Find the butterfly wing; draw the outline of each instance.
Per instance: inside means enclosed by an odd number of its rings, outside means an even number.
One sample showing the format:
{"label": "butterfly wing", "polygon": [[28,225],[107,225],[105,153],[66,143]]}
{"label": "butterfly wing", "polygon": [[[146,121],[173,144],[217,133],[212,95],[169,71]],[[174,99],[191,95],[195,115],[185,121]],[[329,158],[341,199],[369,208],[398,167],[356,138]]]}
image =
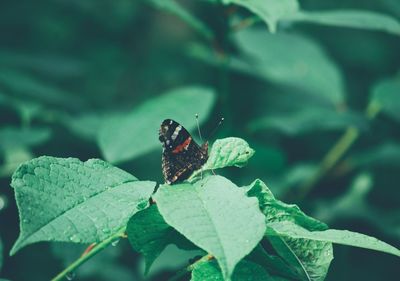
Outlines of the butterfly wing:
{"label": "butterfly wing", "polygon": [[191,136],[185,128],[174,120],[167,119],[162,122],[159,134],[159,138],[163,146],[162,161],[162,169],[165,181],[169,184],[183,181],[189,177],[194,171],[200,168],[207,160],[208,156],[207,149],[207,144],[201,147],[193,140]]}

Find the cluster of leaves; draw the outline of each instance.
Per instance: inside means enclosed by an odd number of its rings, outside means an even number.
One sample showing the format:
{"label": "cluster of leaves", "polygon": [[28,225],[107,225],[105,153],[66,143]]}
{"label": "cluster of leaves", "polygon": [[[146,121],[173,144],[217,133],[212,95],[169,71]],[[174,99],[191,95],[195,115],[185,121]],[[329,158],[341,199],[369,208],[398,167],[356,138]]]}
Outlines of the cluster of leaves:
{"label": "cluster of leaves", "polygon": [[[0,220],[12,224],[0,228],[0,267],[3,261],[2,246],[8,252],[16,235],[17,213],[8,179],[21,163],[33,159],[20,170],[20,177],[35,182],[33,191],[15,173],[13,186],[23,185],[30,196],[18,195],[17,200],[26,207],[21,224],[21,235],[13,250],[43,239],[76,243],[111,242],[122,235],[130,217],[148,234],[145,239],[151,240],[151,227],[167,235],[166,241],[154,234],[157,244],[130,238],[134,248],[146,258],[147,270],[166,245],[176,244],[190,255],[192,248],[213,254],[216,259],[203,258],[188,267],[194,280],[202,280],[206,276],[230,276],[253,275],[257,281],[267,274],[275,278],[302,279],[325,275],[332,256],[329,243],[341,243],[376,249],[373,240],[327,229],[325,225],[307,217],[296,208],[274,199],[260,179],[247,187],[236,187],[231,181],[244,186],[258,177],[267,180],[276,197],[298,200],[310,195],[312,200],[302,201],[302,208],[320,220],[342,229],[343,219],[354,229],[371,233],[394,242],[399,239],[398,214],[398,191],[393,183],[398,182],[400,102],[399,61],[400,5],[394,0],[371,1],[223,0],[186,1],[168,0],[134,1],[45,1],[41,3],[25,3],[24,9],[10,0],[6,0],[0,10],[2,41],[0,57],[0,181]],[[220,172],[230,179],[211,177],[203,185],[213,184],[246,191],[242,198],[257,197],[263,215],[270,219],[265,232],[255,247],[248,256],[245,246],[226,258],[216,253],[214,248],[183,231],[162,204],[147,205],[157,183],[138,181],[135,177],[99,160],[84,162],[75,159],[33,158],[38,155],[74,156],[81,159],[101,158],[115,165],[121,165],[139,177],[160,181],[159,145],[156,136],[160,121],[172,117],[192,131],[195,112],[203,121],[224,114],[226,124],[219,134],[243,136],[258,151],[244,171],[225,169]],[[243,147],[231,141],[216,140],[205,170],[233,165],[243,167],[252,151],[243,157],[225,158],[219,155]],[[31,273],[41,271],[34,279],[47,279],[55,270],[28,270],[27,264],[34,264],[27,250],[12,258],[5,258],[2,274],[14,279],[27,277],[15,270],[17,263]],[[352,273],[359,279],[374,279],[374,274],[397,269],[382,258],[369,267],[372,274],[349,268],[345,259],[338,259],[333,270]],[[39,254],[66,260],[67,249],[55,245],[52,252],[38,250]],[[181,196],[204,198],[196,193],[200,182],[192,182]],[[114,255],[107,261],[121,267],[114,272],[124,272]],[[55,195],[44,202],[38,195],[43,193]],[[154,197],[162,203],[163,185]],[[82,217],[76,225],[68,220],[78,215]],[[64,192],[55,192],[52,188],[61,184]],[[158,223],[144,225],[148,216]],[[216,120],[210,119],[206,127],[211,129]],[[86,275],[90,278],[100,271],[95,269]],[[66,226],[55,231],[52,223]],[[104,205],[111,210],[99,215]],[[340,279],[332,271],[331,278]]]}
{"label": "cluster of leaves", "polygon": [[[381,251],[400,256],[400,250],[369,236],[353,232],[328,229],[327,225],[306,215],[295,205],[288,205],[276,199],[268,188],[260,179],[244,187],[239,187],[223,176],[209,176],[196,181],[196,176],[189,182],[173,185],[161,185],[153,195],[156,182],[139,180],[130,174],[103,161],[94,159],[82,162],[74,158],[39,157],[21,165],[14,174],[12,180],[20,215],[20,235],[10,254],[29,244],[40,241],[55,241],[79,243],[100,243],[96,248],[101,249],[124,235],[125,231],[133,248],[145,256],[146,272],[168,244],[174,244],[183,249],[200,249],[209,254],[190,265],[193,280],[265,280],[278,276],[282,280],[324,280],[333,257],[332,242]],[[205,167],[215,169],[231,166],[243,166],[254,152],[244,140],[236,138],[217,139],[211,150],[210,158]],[[275,256],[263,250],[262,240],[269,241],[276,252]],[[150,205],[150,196],[155,203]]]}

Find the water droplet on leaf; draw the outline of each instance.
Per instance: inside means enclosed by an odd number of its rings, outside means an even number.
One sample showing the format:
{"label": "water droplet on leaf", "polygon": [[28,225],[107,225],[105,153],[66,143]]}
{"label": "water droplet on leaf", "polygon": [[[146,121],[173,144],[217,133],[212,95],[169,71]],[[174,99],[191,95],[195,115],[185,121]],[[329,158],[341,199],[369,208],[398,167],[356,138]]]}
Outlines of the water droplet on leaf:
{"label": "water droplet on leaf", "polygon": [[66,279],[69,280],[73,280],[76,276],[75,272],[71,271],[72,272],[68,272],[66,275]]}
{"label": "water droplet on leaf", "polygon": [[71,242],[77,243],[81,242],[81,240],[78,235],[75,234],[70,237]]}

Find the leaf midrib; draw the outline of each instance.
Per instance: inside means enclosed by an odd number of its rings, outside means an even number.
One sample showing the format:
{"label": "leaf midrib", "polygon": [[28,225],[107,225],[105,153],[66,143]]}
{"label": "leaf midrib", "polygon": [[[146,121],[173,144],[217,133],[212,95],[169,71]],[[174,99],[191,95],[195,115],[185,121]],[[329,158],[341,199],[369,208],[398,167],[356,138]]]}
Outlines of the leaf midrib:
{"label": "leaf midrib", "polygon": [[[216,227],[214,226],[216,225],[214,221],[210,215],[205,207],[205,202],[201,199],[203,199],[200,195],[199,190],[198,192],[199,187],[196,187],[196,194],[200,200],[200,201],[207,216],[210,220],[212,222],[212,226],[216,234],[217,239],[219,243],[221,246],[222,251],[224,258],[226,268],[227,266],[228,268],[226,254],[225,248],[220,237]],[[219,263],[219,258],[218,261]]]}

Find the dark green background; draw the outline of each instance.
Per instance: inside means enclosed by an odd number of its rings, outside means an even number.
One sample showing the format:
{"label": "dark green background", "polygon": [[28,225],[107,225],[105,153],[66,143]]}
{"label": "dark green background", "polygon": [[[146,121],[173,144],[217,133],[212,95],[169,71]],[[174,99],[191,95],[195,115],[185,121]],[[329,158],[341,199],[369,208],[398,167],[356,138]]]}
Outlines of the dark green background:
{"label": "dark green background", "polygon": [[[27,247],[11,258],[7,255],[18,234],[18,215],[12,190],[9,185],[11,173],[18,161],[6,169],[7,157],[22,155],[22,160],[41,155],[87,158],[104,158],[95,140],[84,132],[97,132],[99,120],[95,116],[110,113],[124,113],[168,90],[187,85],[203,85],[215,89],[217,98],[209,116],[200,116],[203,135],[209,135],[222,115],[225,119],[224,124],[210,140],[220,137],[237,136],[247,140],[257,152],[246,168],[219,171],[239,185],[249,183],[256,178],[264,179],[279,199],[297,203],[309,214],[326,222],[333,228],[348,229],[374,236],[395,246],[400,247],[400,131],[399,120],[383,113],[370,122],[361,117],[369,101],[374,85],[386,78],[399,80],[400,58],[400,36],[381,32],[305,24],[282,24],[277,33],[296,34],[310,39],[322,49],[343,78],[344,101],[332,103],[298,86],[258,77],[251,71],[225,65],[220,60],[243,58],[243,50],[230,26],[236,20],[250,15],[248,11],[212,3],[218,1],[180,1],[190,12],[201,20],[216,36],[210,41],[177,17],[144,1],[124,0],[97,0],[19,1],[3,0],[0,4],[0,138],[0,144],[8,142],[15,145],[0,145],[0,236],[4,246],[4,263],[0,276],[12,280],[48,280],[81,254],[82,248],[74,245],[41,243]],[[396,280],[400,274],[398,258],[377,252],[335,245],[334,257],[327,280]],[[296,197],[296,190],[343,133],[349,124],[329,125],[337,118],[325,114],[325,108],[349,112],[360,117],[360,136],[341,162],[303,198]],[[142,261],[125,240],[116,247],[112,247],[95,258],[77,272],[78,280],[142,280]],[[318,1],[309,0],[300,2],[305,10],[344,9],[351,8],[381,12],[400,19],[400,2],[395,0],[369,1]],[[141,179],[161,181],[160,146],[157,150],[117,165]],[[184,264],[193,254],[177,252],[172,249],[154,267],[150,280],[162,280]],[[311,121],[300,123],[294,132],[288,134],[282,127],[293,126],[297,118],[287,118],[305,113],[316,113]],[[276,54],[276,67],[300,46],[293,45],[284,50],[265,49]],[[280,117],[278,125],[256,127],[262,117]],[[186,104],[187,116],[193,116],[192,127],[195,122],[196,104]],[[367,182],[367,191],[352,184],[359,176]],[[260,22],[249,28],[268,33],[265,24]],[[247,48],[261,48],[254,42],[248,42]],[[78,119],[86,114],[92,119],[85,121]],[[73,124],[79,123],[81,129],[73,131]],[[304,62],[313,61],[314,57],[304,57]]]}

